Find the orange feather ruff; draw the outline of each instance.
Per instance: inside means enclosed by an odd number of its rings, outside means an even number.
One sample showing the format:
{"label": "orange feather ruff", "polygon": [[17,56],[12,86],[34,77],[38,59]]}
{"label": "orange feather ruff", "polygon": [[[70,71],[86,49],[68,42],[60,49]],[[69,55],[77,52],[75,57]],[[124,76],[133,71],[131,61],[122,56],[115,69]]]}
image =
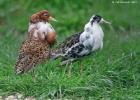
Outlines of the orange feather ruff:
{"label": "orange feather ruff", "polygon": [[54,32],[50,32],[52,33],[48,33],[47,40],[47,42],[51,45],[55,43],[56,41],[56,33]]}

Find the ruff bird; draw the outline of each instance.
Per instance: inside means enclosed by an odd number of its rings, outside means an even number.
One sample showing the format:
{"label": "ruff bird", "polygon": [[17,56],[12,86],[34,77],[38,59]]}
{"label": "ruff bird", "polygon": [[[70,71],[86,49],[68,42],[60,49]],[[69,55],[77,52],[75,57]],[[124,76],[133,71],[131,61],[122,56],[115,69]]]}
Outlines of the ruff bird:
{"label": "ruff bird", "polygon": [[100,25],[100,23],[101,23],[105,22],[103,23],[111,24],[111,23],[103,19],[101,16],[97,15],[93,15],[90,19],[88,23],[85,25],[84,30],[84,31],[73,35],[67,38],[64,42],[60,43],[56,49],[52,51],[52,59],[56,59],[60,57],[62,58],[62,63],[61,63],[62,65],[67,63],[67,62],[76,60],[76,59],[84,56],[89,54],[94,51],[98,49],[102,49],[103,45],[103,41],[104,33]]}
{"label": "ruff bird", "polygon": [[15,66],[16,73],[19,74],[23,73],[28,71],[43,61],[48,59],[50,55],[50,49],[52,45],[53,45],[56,40],[56,33],[54,29],[49,22],[50,20],[55,21],[56,21],[50,14],[47,10],[43,10],[43,11],[38,12],[32,15],[30,18],[29,26],[28,31],[28,36],[24,42],[23,42],[19,51],[19,53]]}

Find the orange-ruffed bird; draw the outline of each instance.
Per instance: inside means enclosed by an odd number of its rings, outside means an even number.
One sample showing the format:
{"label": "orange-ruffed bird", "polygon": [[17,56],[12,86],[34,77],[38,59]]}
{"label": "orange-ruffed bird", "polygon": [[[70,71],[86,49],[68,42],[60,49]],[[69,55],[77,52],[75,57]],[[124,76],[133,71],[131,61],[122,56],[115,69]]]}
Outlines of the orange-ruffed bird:
{"label": "orange-ruffed bird", "polygon": [[47,10],[43,10],[43,11],[38,12],[34,14],[30,17],[30,20],[28,32],[28,38],[23,42],[19,51],[19,54],[16,63],[15,67],[17,75],[28,71],[32,68],[37,64],[42,62],[43,61],[48,59],[50,55],[50,47],[55,43],[56,39],[56,34],[54,29],[49,22],[50,20],[55,21],[57,21],[52,17],[51,16]]}

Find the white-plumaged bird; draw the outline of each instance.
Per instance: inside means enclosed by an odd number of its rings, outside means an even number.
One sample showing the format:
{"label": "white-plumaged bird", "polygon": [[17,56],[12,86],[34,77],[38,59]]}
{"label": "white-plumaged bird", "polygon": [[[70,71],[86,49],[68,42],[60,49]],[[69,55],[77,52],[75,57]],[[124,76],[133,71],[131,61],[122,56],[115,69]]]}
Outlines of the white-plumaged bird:
{"label": "white-plumaged bird", "polygon": [[84,30],[83,32],[79,33],[73,35],[68,38],[62,43],[53,51],[52,52],[52,58],[55,59],[61,57],[62,57],[62,64],[64,64],[69,61],[72,61],[76,59],[84,56],[89,54],[94,51],[98,49],[102,49],[103,47],[103,43],[104,33],[100,25],[100,23],[106,23],[110,24],[111,23],[107,21],[102,18],[101,16],[97,15],[93,15],[90,19],[88,23],[85,25]]}

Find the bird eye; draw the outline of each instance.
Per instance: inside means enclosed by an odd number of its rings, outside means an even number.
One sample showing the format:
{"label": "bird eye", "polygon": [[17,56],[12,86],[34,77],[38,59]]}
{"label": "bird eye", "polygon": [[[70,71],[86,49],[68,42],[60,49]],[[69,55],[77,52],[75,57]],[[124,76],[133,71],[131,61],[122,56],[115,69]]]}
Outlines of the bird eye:
{"label": "bird eye", "polygon": [[44,13],[44,16],[48,16],[48,14],[46,13]]}

